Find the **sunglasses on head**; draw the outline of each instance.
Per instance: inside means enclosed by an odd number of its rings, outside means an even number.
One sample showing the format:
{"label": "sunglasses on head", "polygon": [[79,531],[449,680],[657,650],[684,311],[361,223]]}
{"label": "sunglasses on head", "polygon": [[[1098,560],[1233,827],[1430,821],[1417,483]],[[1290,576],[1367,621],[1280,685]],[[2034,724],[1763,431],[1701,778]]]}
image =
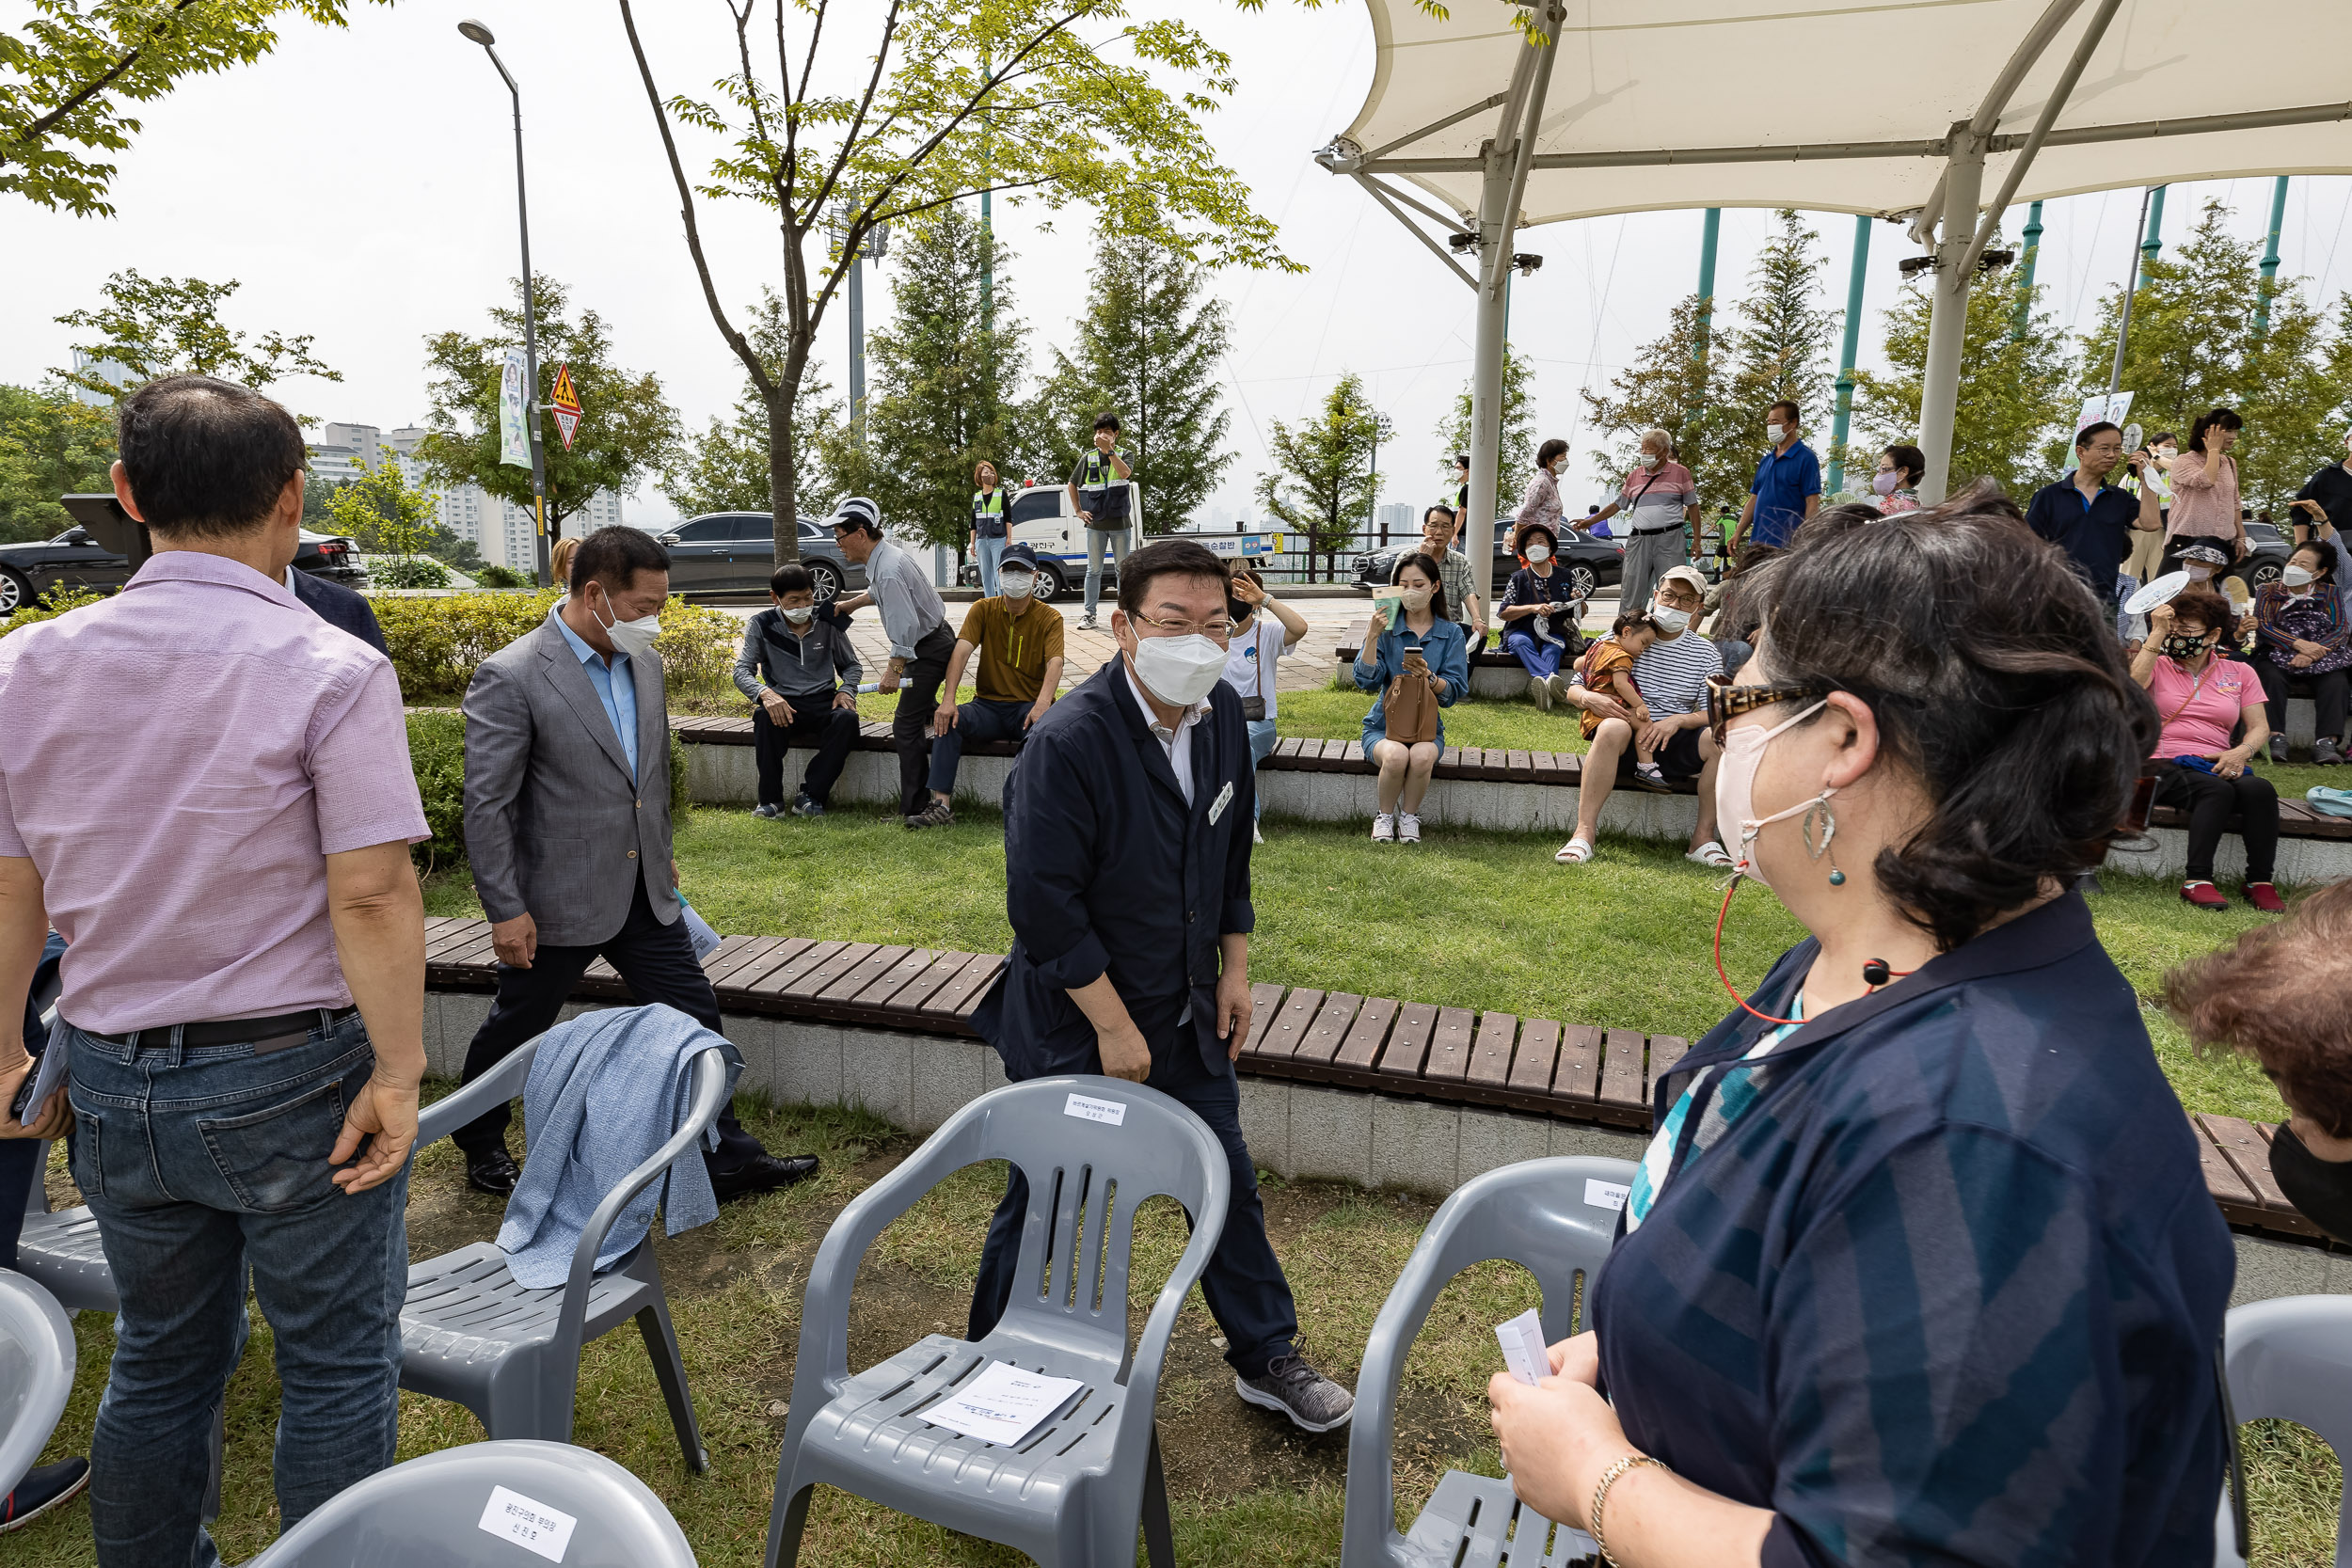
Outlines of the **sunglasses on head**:
{"label": "sunglasses on head", "polygon": [[1708,722],[1719,746],[1724,742],[1727,726],[1732,718],[1780,703],[1823,698],[1837,689],[1826,683],[1815,681],[1774,682],[1737,686],[1729,676],[1709,675],[1706,689],[1706,708]]}

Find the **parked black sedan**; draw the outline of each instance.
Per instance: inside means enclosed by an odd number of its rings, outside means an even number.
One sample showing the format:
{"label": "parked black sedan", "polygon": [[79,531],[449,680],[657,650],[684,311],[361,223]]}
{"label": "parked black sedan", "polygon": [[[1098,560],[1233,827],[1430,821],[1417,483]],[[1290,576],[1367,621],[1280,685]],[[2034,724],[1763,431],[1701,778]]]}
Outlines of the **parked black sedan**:
{"label": "parked black sedan", "polygon": [[[81,520],[48,541],[0,546],[0,620],[60,589],[112,593],[123,586],[135,570],[129,556],[108,546]],[[301,531],[294,567],[356,590],[366,587],[369,578],[349,538]],[[79,495],[63,498],[72,516],[98,521],[99,531],[119,539],[132,537],[127,517],[108,527],[119,508],[112,495]]]}
{"label": "parked black sedan", "polygon": [[[1623,569],[1621,544],[1588,534],[1565,522],[1559,531],[1561,568],[1567,574],[1572,596],[1589,597],[1597,587],[1619,583]],[[1356,587],[1366,593],[1391,582],[1398,557],[1419,547],[1416,541],[1406,541],[1355,557]],[[1511,518],[1505,517],[1496,521],[1491,591],[1498,600],[1518,562],[1509,548]]]}

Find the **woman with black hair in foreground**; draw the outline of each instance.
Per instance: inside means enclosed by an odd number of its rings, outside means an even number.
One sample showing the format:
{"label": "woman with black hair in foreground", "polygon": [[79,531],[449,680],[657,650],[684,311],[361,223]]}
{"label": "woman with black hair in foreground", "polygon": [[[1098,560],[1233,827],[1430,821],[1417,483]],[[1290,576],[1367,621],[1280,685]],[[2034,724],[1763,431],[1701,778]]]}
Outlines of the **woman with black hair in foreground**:
{"label": "woman with black hair in foreground", "polygon": [[1532,1387],[1500,1375],[1489,1388],[1493,1420],[1518,1496],[1536,1512],[1586,1528],[1621,1568],[1769,1563],[2166,1564],[2210,1561],[2225,1445],[2212,1360],[2233,1282],[2235,1253],[2204,1185],[2190,1130],[2153,1056],[2133,990],[2104,951],[2074,882],[2103,861],[2157,725],[2096,605],[2060,554],[1975,496],[1856,527],[1804,530],[1788,555],[1759,573],[1765,624],[1754,657],[1709,707],[1724,747],[1716,799],[1740,864],[1813,933],[1762,977],[1726,976],[1739,1006],[1658,1085],[1658,1127],[1590,1302],[1592,1331],[1551,1347],[1553,1376]]}

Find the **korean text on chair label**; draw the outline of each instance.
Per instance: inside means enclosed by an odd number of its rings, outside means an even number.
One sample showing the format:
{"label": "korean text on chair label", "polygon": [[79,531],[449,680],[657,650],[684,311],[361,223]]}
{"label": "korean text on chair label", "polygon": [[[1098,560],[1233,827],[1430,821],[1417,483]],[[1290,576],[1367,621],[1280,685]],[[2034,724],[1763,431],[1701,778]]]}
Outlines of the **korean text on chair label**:
{"label": "korean text on chair label", "polygon": [[1613,1211],[1622,1211],[1629,1196],[1629,1186],[1593,1179],[1586,1179],[1583,1202],[1588,1206]]}
{"label": "korean text on chair label", "polygon": [[483,1531],[513,1542],[554,1563],[562,1563],[577,1523],[576,1516],[552,1509],[503,1486],[494,1486],[478,1525]]}
{"label": "korean text on chair label", "polygon": [[1072,1092],[1067,1099],[1064,1115],[1115,1127],[1122,1125],[1126,1107],[1125,1103],[1091,1098]]}

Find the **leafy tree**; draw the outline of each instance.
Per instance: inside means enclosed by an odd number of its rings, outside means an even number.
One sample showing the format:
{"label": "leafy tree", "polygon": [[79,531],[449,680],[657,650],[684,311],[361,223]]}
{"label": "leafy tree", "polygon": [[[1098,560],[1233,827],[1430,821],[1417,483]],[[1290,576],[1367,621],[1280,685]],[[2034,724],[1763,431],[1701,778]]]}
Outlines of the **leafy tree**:
{"label": "leafy tree", "polygon": [[[1017,382],[1025,328],[1015,316],[1011,293],[1001,267],[1004,251],[976,219],[950,206],[919,221],[898,252],[891,323],[867,336],[869,388],[863,446],[847,428],[836,427],[824,454],[843,491],[873,498],[895,534],[951,546],[961,557],[970,526],[974,467],[983,458],[1003,466],[1014,441]],[[993,256],[999,263],[993,285],[993,330],[982,325],[981,285]]]}
{"label": "leafy tree", "polygon": [[335,532],[349,536],[363,553],[391,558],[372,575],[389,587],[446,587],[448,575],[426,554],[435,535],[440,532],[435,498],[409,485],[397,460],[388,457],[372,469],[362,464],[359,478],[334,485],[326,502],[327,519]]}
{"label": "leafy tree", "polygon": [[[1497,507],[1504,513],[1515,508],[1534,469],[1533,360],[1506,344],[1502,376],[1496,488]],[[1435,432],[1443,449],[1440,459],[1441,474],[1452,477],[1454,454],[1472,451],[1472,387],[1466,382],[1450,413]]]}
{"label": "leafy tree", "polygon": [[[2052,478],[2050,442],[2064,447],[2075,397],[2065,339],[2050,314],[2038,309],[2046,290],[2037,283],[2025,304],[2029,328],[2022,337],[2013,334],[2019,305],[2018,290],[1982,287],[1970,291],[1949,469],[1954,492],[1975,477],[1987,474],[2019,500]],[[1931,300],[1928,288],[1908,281],[1884,317],[1886,372],[1856,371],[1855,420],[1864,439],[1848,447],[1847,472],[1868,476],[1885,445],[1917,442]]]}
{"label": "leafy tree", "polygon": [[[548,539],[561,537],[561,524],[600,492],[628,493],[642,474],[660,472],[670,467],[680,435],[678,418],[664,397],[657,375],[633,373],[613,362],[606,324],[593,309],[569,317],[567,290],[541,274],[534,280],[541,385],[534,399],[543,404],[560,364],[567,364],[583,410],[572,447],[565,451],[549,420],[543,430]],[[429,432],[416,451],[434,479],[451,485],[469,483],[529,511],[533,500],[530,469],[502,464],[499,421],[499,389],[504,353],[523,344],[524,316],[518,306],[491,309],[492,332],[479,339],[453,329],[428,337]]]}
{"label": "leafy tree", "polygon": [[1634,359],[1613,377],[1605,392],[1581,392],[1589,420],[1611,443],[1591,452],[1592,459],[1605,475],[1621,475],[1633,466],[1641,430],[1663,429],[1674,438],[1677,458],[1692,470],[1703,504],[1711,507],[1742,498],[1753,470],[1757,437],[1730,399],[1720,353],[1697,354],[1701,299],[1693,293],[1674,306],[1666,334],[1637,350]]}
{"label": "leafy tree", "polygon": [[59,499],[62,495],[111,489],[109,471],[116,455],[115,420],[103,410],[84,404],[55,385],[37,389],[0,384],[0,544],[51,538],[72,525]]}
{"label": "leafy tree", "polygon": [[[772,24],[753,0],[733,10],[739,65],[707,100],[661,94],[636,26],[631,0],[621,0],[621,13],[680,198],[686,240],[711,316],[767,406],[771,437],[771,484],[779,561],[797,556],[794,404],[818,332],[851,262],[877,226],[903,223],[985,190],[1012,193],[1057,211],[1077,204],[1102,239],[1149,235],[1189,260],[1296,269],[1278,249],[1276,225],[1250,209],[1247,189],[1216,157],[1195,120],[1234,91],[1231,59],[1184,20],[1129,21],[1119,0],[892,0],[872,33],[850,35],[832,0],[771,0]],[[696,217],[697,197],[752,201],[773,216],[780,241],[787,348],[779,375],[723,309]],[[729,146],[699,185],[688,173],[672,131],[674,119],[724,139]],[[856,86],[846,94],[818,87],[853,73]],[[819,59],[819,44],[837,40],[845,60]]]}
{"label": "leafy tree", "polygon": [[[242,286],[235,278],[217,285],[195,277],[146,279],[135,268],[113,275],[102,290],[107,303],[96,309],[78,309],[54,319],[61,325],[98,334],[71,347],[93,360],[110,360],[125,369],[135,385],[183,372],[215,376],[259,389],[288,374],[306,374],[339,382],[342,376],[310,354],[311,335],[287,337],[272,331],[254,342],[221,321],[218,308]],[[113,400],[119,388],[94,373],[59,369],[54,372],[63,380]]]}
{"label": "leafy tree", "polygon": [[1310,552],[1326,555],[1327,574],[1336,577],[1338,552],[1348,546],[1374,503],[1379,477],[1371,467],[1378,417],[1369,404],[1360,376],[1350,371],[1342,374],[1316,417],[1293,425],[1273,419],[1268,447],[1279,467],[1260,479],[1257,495],[1266,514],[1286,529],[1309,535]]}
{"label": "leafy tree", "polygon": [[1823,308],[1820,276],[1828,260],[1815,249],[1820,238],[1792,209],[1779,212],[1780,231],[1765,244],[1750,272],[1754,292],[1737,306],[1737,320],[1725,335],[1732,360],[1727,375],[1732,429],[1746,432],[1760,448],[1764,414],[1773,401],[1792,401],[1815,420],[1829,405],[1831,348],[1840,327],[1841,314]]}
{"label": "leafy tree", "polygon": [[[2135,293],[2122,386],[2135,392],[2133,418],[2151,431],[2170,427],[2185,440],[2193,419],[2217,406],[2233,406],[2248,425],[2233,453],[2240,471],[2241,492],[2249,504],[2278,511],[2314,468],[2342,456],[2340,434],[2329,429],[2344,400],[2343,350],[2324,344],[2321,321],[2295,281],[2273,285],[2267,333],[2257,335],[2254,317],[2262,291],[2257,241],[2235,239],[2224,227],[2230,211],[2210,201],[2183,245],[2145,266],[2146,277]],[[2111,369],[2121,306],[2120,292],[2104,302],[2099,324],[2082,339],[2084,393],[2105,390]]]}
{"label": "leafy tree", "polygon": [[[671,468],[659,483],[661,494],[686,517],[724,511],[766,512],[771,504],[770,459],[772,441],[766,406],[756,388],[748,383],[730,418],[713,417],[703,433],[686,437],[677,450]],[[824,454],[833,448],[843,419],[843,404],[831,396],[831,385],[811,369],[804,372],[793,404],[795,491],[804,513],[819,505],[830,482],[823,467]],[[779,374],[785,347],[783,301],[770,289],[755,315],[751,339]]]}
{"label": "leafy tree", "polygon": [[114,214],[105,196],[117,168],[84,154],[124,151],[143,124],[124,111],[129,104],[161,99],[185,76],[215,72],[262,57],[278,41],[272,21],[292,12],[325,25],[345,25],[344,0],[33,0],[19,31],[0,30],[0,190],[83,216]]}
{"label": "leafy tree", "polygon": [[1117,413],[1141,490],[1147,533],[1173,532],[1191,521],[1236,454],[1222,450],[1231,416],[1222,406],[1215,370],[1230,341],[1231,308],[1209,293],[1207,270],[1149,235],[1113,240],[1101,247],[1092,272],[1087,310],[1077,326],[1073,356],[1055,350],[1053,370],[1032,418],[1038,444],[1035,476],[1041,483],[1066,478],[1089,444],[1093,420],[1102,412]]}

